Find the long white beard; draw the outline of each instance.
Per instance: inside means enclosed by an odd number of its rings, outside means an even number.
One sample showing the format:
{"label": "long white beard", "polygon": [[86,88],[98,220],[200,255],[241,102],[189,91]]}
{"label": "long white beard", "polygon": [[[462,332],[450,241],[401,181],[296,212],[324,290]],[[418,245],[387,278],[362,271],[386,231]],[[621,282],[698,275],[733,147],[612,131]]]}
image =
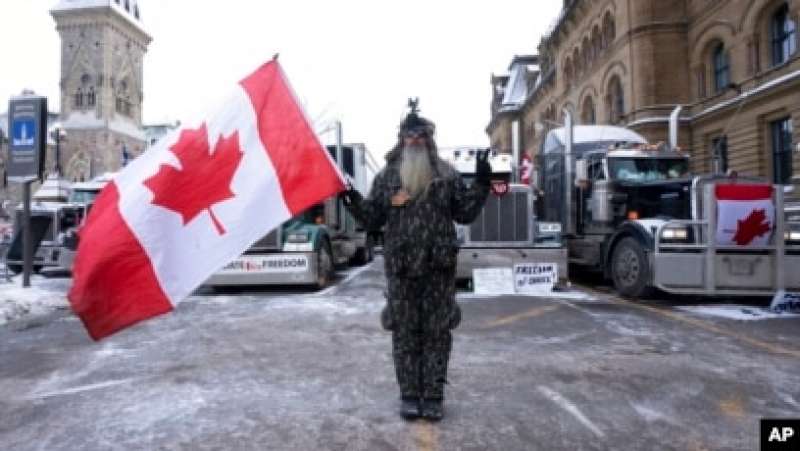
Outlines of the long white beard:
{"label": "long white beard", "polygon": [[422,193],[432,179],[433,173],[430,160],[429,153],[426,148],[419,146],[413,146],[403,148],[402,160],[400,170],[403,187],[412,198],[417,196]]}

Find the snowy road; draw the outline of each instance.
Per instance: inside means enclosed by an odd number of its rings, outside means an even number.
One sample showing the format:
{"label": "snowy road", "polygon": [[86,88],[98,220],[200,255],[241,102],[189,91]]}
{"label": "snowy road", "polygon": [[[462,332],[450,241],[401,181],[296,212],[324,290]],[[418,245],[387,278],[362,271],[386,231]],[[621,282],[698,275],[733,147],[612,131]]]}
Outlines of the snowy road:
{"label": "snowy road", "polygon": [[383,302],[383,276],[379,259],[365,270],[350,270],[334,288],[317,293],[301,290],[268,290],[221,293],[201,292],[179,306],[177,311],[126,330],[97,344],[89,340],[80,323],[62,306],[69,279],[33,279],[38,294],[17,293],[15,285],[0,285],[0,300],[31,295],[29,311],[0,326],[0,448],[16,450],[137,449],[371,450],[688,449],[758,449],[758,420],[762,417],[800,417],[800,317],[780,317],[749,321],[712,314],[716,305],[633,304],[599,292],[549,298],[459,295],[465,321],[455,334],[445,421],[438,424],[402,421],[398,415],[389,336],[379,328],[377,317]]}

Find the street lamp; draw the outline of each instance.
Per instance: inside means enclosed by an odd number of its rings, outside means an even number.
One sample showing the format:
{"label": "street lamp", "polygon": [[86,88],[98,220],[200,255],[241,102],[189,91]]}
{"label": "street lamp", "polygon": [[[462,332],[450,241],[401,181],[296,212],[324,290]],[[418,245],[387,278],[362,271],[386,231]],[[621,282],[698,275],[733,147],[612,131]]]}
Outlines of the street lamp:
{"label": "street lamp", "polygon": [[55,143],[55,172],[57,176],[61,177],[60,150],[60,143],[62,139],[66,139],[67,133],[60,122],[56,122],[53,126],[51,132],[51,136]]}

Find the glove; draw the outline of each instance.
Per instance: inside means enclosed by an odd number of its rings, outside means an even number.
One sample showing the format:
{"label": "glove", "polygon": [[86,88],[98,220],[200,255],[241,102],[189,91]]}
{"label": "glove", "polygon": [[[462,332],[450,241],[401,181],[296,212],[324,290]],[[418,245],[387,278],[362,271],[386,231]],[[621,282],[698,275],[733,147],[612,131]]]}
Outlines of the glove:
{"label": "glove", "polygon": [[339,193],[339,197],[342,201],[346,207],[350,207],[354,205],[360,204],[363,199],[363,197],[358,191],[354,189],[349,185],[346,190]]}
{"label": "glove", "polygon": [[481,184],[488,185],[490,184],[490,180],[492,173],[492,169],[488,159],[489,154],[489,150],[477,152],[476,159],[476,181]]}

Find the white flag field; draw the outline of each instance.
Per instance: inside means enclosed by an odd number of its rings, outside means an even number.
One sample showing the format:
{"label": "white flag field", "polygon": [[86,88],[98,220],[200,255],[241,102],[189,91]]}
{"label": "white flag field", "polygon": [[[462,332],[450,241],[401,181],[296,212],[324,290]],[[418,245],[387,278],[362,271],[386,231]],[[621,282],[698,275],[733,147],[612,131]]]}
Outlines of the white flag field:
{"label": "white flag field", "polygon": [[718,201],[717,232],[717,243],[722,245],[759,246],[768,244],[775,225],[775,209],[772,199],[773,189],[771,185],[739,184],[730,184],[728,185],[717,185],[714,190]]}
{"label": "white flag field", "polygon": [[265,64],[234,87],[231,96],[217,113],[201,123],[186,127],[164,138],[124,168],[98,197],[81,232],[73,273],[73,285],[68,296],[74,312],[81,318],[91,337],[97,340],[142,320],[170,311],[220,268],[244,252],[248,246],[288,219],[344,189],[344,180],[308,122],[276,59]]}

